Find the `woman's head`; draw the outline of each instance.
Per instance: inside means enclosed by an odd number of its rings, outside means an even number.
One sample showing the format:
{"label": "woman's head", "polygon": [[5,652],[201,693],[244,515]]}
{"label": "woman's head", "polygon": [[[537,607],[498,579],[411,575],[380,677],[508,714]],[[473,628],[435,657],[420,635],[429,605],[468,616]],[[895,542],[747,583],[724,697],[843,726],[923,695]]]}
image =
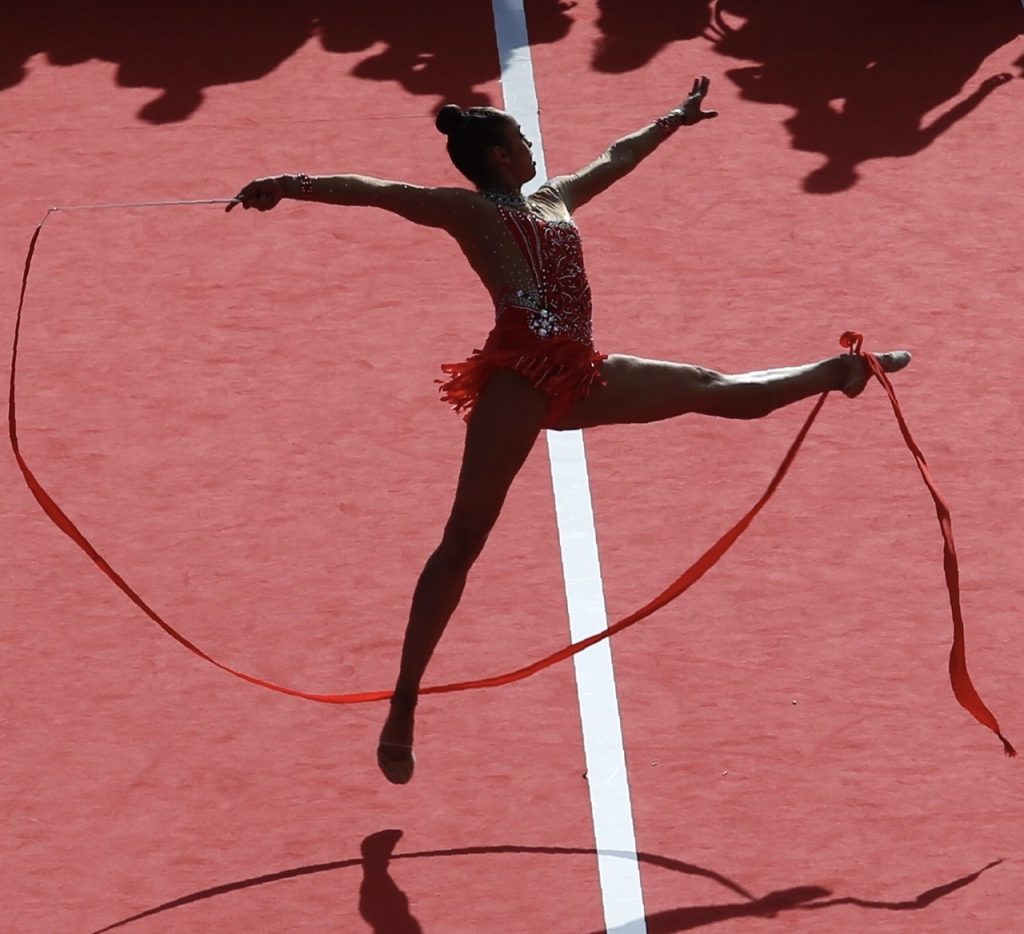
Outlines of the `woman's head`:
{"label": "woman's head", "polygon": [[536,167],[530,154],[530,143],[525,139],[517,122],[508,114],[491,107],[473,107],[463,110],[455,104],[449,104],[442,108],[435,121],[437,129],[448,137],[447,150],[456,168],[477,187],[484,188],[500,185],[521,185],[536,175]]}

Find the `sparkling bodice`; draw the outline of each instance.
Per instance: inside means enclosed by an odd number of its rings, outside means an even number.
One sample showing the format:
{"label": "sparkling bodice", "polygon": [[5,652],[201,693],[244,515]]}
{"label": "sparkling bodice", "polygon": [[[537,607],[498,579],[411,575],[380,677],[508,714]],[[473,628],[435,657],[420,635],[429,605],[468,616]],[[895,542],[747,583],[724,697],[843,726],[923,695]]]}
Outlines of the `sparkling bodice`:
{"label": "sparkling bodice", "polygon": [[496,314],[499,320],[511,307],[526,310],[529,328],[539,339],[562,336],[584,343],[592,343],[591,294],[583,263],[581,239],[576,225],[570,220],[556,220],[544,218],[530,211],[498,205],[499,212],[530,267],[532,282],[522,287],[509,289],[500,295],[496,303]]}

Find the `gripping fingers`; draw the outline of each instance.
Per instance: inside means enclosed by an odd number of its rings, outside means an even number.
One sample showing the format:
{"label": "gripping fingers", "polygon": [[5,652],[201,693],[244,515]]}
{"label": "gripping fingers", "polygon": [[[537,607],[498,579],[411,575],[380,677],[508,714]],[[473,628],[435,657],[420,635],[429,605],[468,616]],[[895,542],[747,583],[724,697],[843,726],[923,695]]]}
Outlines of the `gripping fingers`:
{"label": "gripping fingers", "polygon": [[264,212],[275,207],[283,195],[283,191],[278,184],[270,180],[260,180],[251,182],[243,188],[225,208],[226,213],[231,210],[239,203],[247,210],[253,208]]}
{"label": "gripping fingers", "polygon": [[253,206],[254,191],[251,183],[243,188],[225,208],[225,212],[229,212],[240,203],[246,210]]}
{"label": "gripping fingers", "polygon": [[265,211],[272,209],[277,204],[279,199],[276,193],[267,191],[259,191],[250,198],[248,202],[244,203],[244,207],[254,207],[258,210]]}

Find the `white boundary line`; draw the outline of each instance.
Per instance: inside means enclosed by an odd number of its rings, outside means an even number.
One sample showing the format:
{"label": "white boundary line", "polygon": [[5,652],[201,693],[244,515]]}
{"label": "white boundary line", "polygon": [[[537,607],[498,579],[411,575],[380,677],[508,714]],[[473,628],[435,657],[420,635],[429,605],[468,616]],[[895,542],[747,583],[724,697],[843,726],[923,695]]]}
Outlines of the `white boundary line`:
{"label": "white boundary line", "polygon": [[[619,712],[610,647],[607,640],[589,648],[574,657],[605,925],[619,934],[643,934],[647,933]],[[572,641],[577,641],[608,627],[582,432],[547,432],[547,437]],[[492,0],[506,110],[514,115],[533,144],[538,175],[529,188],[537,189],[547,175],[523,0]]]}

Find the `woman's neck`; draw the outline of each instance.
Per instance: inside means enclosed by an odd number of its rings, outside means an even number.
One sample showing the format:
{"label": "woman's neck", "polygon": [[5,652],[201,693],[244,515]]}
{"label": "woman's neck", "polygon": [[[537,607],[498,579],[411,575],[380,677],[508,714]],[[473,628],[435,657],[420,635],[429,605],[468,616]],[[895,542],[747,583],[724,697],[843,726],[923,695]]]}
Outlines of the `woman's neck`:
{"label": "woman's neck", "polygon": [[528,203],[527,200],[518,187],[509,189],[508,188],[494,187],[490,186],[479,189],[481,195],[496,204],[513,207],[526,207]]}

